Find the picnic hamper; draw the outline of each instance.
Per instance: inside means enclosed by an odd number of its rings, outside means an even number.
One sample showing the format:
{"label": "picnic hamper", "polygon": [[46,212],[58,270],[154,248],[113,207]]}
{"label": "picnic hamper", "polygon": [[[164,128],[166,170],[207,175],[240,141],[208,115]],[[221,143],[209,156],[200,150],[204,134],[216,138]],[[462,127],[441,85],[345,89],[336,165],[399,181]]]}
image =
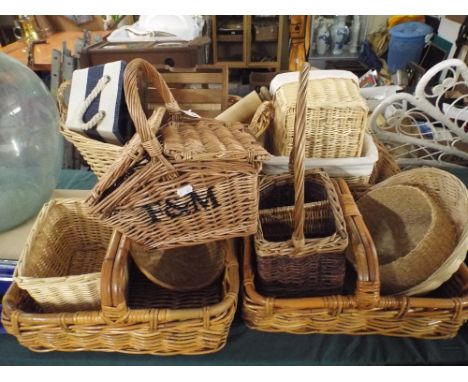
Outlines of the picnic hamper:
{"label": "picnic hamper", "polygon": [[82,201],[78,199],[57,199],[46,203],[41,210],[27,240],[14,273],[14,280],[18,287],[28,292],[31,297],[38,303],[45,312],[85,310],[97,309],[100,305],[101,266],[112,231],[111,228],[102,225],[97,218],[89,215]]}
{"label": "picnic hamper", "polygon": [[[305,154],[307,158],[334,158],[359,157],[361,153],[367,120],[368,108],[364,100],[360,95],[357,77],[350,72],[342,71],[335,71],[315,70],[310,72],[307,90],[307,104]],[[294,128],[296,112],[297,82],[298,72],[278,74],[273,80],[270,86],[270,92],[272,93],[275,107],[275,114],[272,134],[273,138],[272,154],[288,156],[293,147]]]}
{"label": "picnic hamper", "polygon": [[[98,182],[87,200],[92,212],[105,223],[114,227],[148,249],[190,245],[251,234],[257,230],[258,176],[262,161],[268,158],[267,152],[259,146],[252,135],[244,131],[244,125],[184,116],[163,79],[153,66],[141,59],[136,59],[127,65],[125,73],[125,93],[129,112],[135,124],[137,133],[125,147],[121,156]],[[161,92],[171,118],[156,137],[150,128],[139,98],[137,83],[140,74]]]}
{"label": "picnic hamper", "polygon": [[22,345],[34,351],[42,352],[55,351],[97,351],[142,354],[173,355],[178,354],[204,354],[219,351],[225,344],[236,308],[239,285],[238,265],[231,240],[226,242],[227,246],[224,275],[209,287],[193,292],[175,292],[157,286],[147,279],[132,263],[129,256],[130,240],[115,232],[112,238],[102,269],[102,308],[92,311],[65,312],[45,314],[26,291],[20,289],[14,282],[3,299],[2,321],[7,332],[15,336]]}
{"label": "picnic hamper", "polygon": [[304,171],[305,103],[305,91],[307,84],[308,64],[305,64],[301,73],[301,78],[294,138],[295,142],[294,149],[290,157],[291,174],[263,176],[260,182],[260,198],[259,227],[254,237],[259,279],[264,289],[278,293],[304,293],[327,294],[340,291],[344,280],[345,260],[344,252],[348,244],[348,239],[342,211],[334,186],[326,173],[315,169]]}

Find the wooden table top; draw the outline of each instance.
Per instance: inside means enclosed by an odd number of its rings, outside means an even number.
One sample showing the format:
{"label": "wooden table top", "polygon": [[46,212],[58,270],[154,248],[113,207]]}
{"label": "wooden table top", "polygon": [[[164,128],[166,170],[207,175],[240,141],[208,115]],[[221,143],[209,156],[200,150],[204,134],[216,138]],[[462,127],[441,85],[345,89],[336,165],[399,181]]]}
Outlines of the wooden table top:
{"label": "wooden table top", "polygon": [[[34,50],[34,64],[31,69],[39,71],[50,71],[51,67],[52,50],[55,49],[62,50],[62,44],[65,40],[67,44],[67,48],[71,50],[73,55],[75,50],[75,41],[83,36],[83,32],[59,32],[52,35],[47,38],[47,43],[35,45]],[[27,44],[23,41],[17,41],[4,47],[0,48],[0,52],[7,54],[12,57],[27,65],[28,53]],[[98,34],[103,37],[109,32],[105,31],[91,31],[91,41],[94,41],[96,35]]]}

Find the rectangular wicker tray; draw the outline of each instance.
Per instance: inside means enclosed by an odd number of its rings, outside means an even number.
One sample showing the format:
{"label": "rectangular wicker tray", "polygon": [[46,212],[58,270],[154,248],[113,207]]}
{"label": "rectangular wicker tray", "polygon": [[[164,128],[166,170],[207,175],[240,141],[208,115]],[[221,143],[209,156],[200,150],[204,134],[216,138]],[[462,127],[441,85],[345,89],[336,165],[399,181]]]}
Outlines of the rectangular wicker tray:
{"label": "rectangular wicker tray", "polygon": [[264,295],[260,292],[255,281],[256,273],[252,243],[249,238],[244,240],[243,278],[243,287],[244,297],[242,309],[243,318],[250,328],[270,332],[284,332],[296,334],[322,333],[331,334],[356,334],[363,335],[376,334],[392,336],[434,339],[452,338],[456,336],[459,329],[468,319],[468,266],[464,263],[450,280],[429,295],[420,297],[394,296],[380,296],[380,288],[378,262],[374,246],[368,230],[353,201],[348,200],[343,207],[351,244],[348,250],[352,250],[357,261],[357,283],[353,294],[318,297],[290,298],[275,298]]}
{"label": "rectangular wicker tray", "polygon": [[214,284],[200,291],[187,293],[169,291],[149,282],[137,268],[133,266],[129,256],[130,240],[114,232],[102,268],[101,299],[102,305],[100,310],[57,313],[44,313],[26,291],[19,289],[16,284],[12,284],[3,300],[2,322],[7,332],[15,336],[22,345],[34,351],[42,352],[53,351],[99,351],[144,354],[172,355],[177,354],[202,354],[216,352],[225,345],[230,327],[236,310],[239,287],[238,265],[232,241],[228,242],[229,250],[226,257],[224,276]]}

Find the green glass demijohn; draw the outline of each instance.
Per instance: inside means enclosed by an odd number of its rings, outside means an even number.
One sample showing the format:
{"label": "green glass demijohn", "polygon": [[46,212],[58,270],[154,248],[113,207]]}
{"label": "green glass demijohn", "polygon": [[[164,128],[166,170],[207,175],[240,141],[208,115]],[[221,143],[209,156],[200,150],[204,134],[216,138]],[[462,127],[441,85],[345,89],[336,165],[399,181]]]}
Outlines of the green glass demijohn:
{"label": "green glass demijohn", "polygon": [[62,163],[63,149],[63,142],[58,129],[59,117],[56,104],[50,93],[40,78],[29,68],[4,53],[0,53],[0,232],[8,230],[24,222],[36,214],[51,195],[56,186]]}

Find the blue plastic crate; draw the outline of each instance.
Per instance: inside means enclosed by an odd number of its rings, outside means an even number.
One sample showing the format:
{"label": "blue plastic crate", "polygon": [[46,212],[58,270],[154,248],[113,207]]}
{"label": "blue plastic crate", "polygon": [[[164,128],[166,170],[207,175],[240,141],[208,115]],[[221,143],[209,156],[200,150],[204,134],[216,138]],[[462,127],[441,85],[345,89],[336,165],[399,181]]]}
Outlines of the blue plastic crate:
{"label": "blue plastic crate", "polygon": [[12,283],[14,270],[16,266],[17,262],[18,261],[12,260],[0,260],[0,296],[4,295],[6,292],[11,283]]}

